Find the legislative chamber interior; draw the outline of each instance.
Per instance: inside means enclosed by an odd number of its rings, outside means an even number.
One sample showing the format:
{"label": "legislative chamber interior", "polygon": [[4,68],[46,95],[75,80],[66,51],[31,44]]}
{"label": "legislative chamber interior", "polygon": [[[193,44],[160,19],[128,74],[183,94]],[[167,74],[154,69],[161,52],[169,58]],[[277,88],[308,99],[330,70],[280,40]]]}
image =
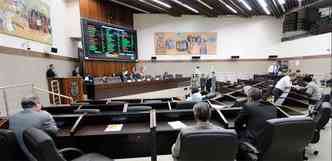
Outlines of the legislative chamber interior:
{"label": "legislative chamber interior", "polygon": [[332,0],[51,0],[0,0],[0,161],[7,161],[331,161],[332,75]]}

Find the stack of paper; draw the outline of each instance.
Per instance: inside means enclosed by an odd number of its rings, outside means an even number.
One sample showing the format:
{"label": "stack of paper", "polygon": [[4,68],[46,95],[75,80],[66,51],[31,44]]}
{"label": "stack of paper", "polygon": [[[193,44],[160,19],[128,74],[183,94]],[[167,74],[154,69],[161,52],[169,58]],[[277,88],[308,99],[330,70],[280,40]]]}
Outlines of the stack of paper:
{"label": "stack of paper", "polygon": [[174,129],[179,129],[184,128],[187,126],[185,124],[180,121],[174,121],[172,122],[168,122],[169,125]]}
{"label": "stack of paper", "polygon": [[122,130],[123,124],[111,124],[106,127],[105,132],[116,131],[121,131]]}

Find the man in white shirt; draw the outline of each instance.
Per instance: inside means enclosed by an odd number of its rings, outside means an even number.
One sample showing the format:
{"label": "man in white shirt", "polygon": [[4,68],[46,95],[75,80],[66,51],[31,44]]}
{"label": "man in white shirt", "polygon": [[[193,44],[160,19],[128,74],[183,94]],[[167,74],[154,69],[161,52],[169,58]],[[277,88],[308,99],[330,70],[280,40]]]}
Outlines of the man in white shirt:
{"label": "man in white shirt", "polygon": [[285,99],[288,95],[288,94],[291,89],[292,85],[292,80],[293,82],[296,78],[296,73],[292,73],[294,72],[290,73],[289,73],[285,76],[280,79],[277,83],[272,91],[272,93],[274,97],[274,101],[276,101],[280,98]]}
{"label": "man in white shirt", "polygon": [[198,88],[193,88],[192,90],[192,94],[188,99],[187,97],[187,101],[197,102],[201,102],[203,99],[203,97],[200,92]]}

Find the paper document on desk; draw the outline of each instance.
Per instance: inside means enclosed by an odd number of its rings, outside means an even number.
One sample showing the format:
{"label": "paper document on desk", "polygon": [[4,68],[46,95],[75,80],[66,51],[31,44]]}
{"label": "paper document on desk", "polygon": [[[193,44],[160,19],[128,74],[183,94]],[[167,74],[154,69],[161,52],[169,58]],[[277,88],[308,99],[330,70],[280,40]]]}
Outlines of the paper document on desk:
{"label": "paper document on desk", "polygon": [[116,131],[121,131],[122,130],[123,124],[110,124],[110,126],[109,124],[105,130],[104,129],[105,132]]}
{"label": "paper document on desk", "polygon": [[169,125],[174,129],[179,129],[187,127],[185,124],[180,121],[175,121],[171,122],[168,122]]}

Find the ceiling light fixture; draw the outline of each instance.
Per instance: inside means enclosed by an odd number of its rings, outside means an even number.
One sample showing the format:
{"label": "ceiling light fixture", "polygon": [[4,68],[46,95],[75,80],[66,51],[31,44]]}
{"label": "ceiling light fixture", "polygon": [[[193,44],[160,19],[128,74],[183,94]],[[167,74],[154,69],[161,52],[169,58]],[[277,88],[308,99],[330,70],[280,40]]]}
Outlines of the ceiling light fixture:
{"label": "ceiling light fixture", "polygon": [[172,8],[171,5],[168,4],[159,0],[152,0],[152,1],[161,5],[168,8]]}
{"label": "ceiling light fixture", "polygon": [[196,13],[199,13],[199,11],[193,8],[186,4],[185,4],[178,0],[171,0],[174,2],[192,11]]}
{"label": "ceiling light fixture", "polygon": [[163,11],[168,11],[166,10],[165,9],[155,5],[151,3],[146,1],[147,0],[138,0],[141,2],[145,4],[153,7]]}
{"label": "ceiling light fixture", "polygon": [[230,6],[222,0],[219,0],[219,2],[220,2],[224,5],[230,10],[234,13],[238,13],[235,9]]}
{"label": "ceiling light fixture", "polygon": [[201,0],[196,0],[203,5],[211,10],[215,9],[209,5],[208,4]]}
{"label": "ceiling light fixture", "polygon": [[278,3],[281,5],[283,5],[287,2],[284,0],[278,0]]}
{"label": "ceiling light fixture", "polygon": [[271,14],[267,7],[268,7],[268,6],[265,0],[258,0],[258,1],[260,5],[263,9],[266,14],[269,15]]}
{"label": "ceiling light fixture", "polygon": [[252,11],[252,9],[248,3],[244,0],[238,0],[250,11]]}
{"label": "ceiling light fixture", "polygon": [[118,4],[126,7],[131,8],[138,11],[149,14],[150,12],[147,11],[136,7],[122,2],[117,0],[110,0],[110,1]]}

